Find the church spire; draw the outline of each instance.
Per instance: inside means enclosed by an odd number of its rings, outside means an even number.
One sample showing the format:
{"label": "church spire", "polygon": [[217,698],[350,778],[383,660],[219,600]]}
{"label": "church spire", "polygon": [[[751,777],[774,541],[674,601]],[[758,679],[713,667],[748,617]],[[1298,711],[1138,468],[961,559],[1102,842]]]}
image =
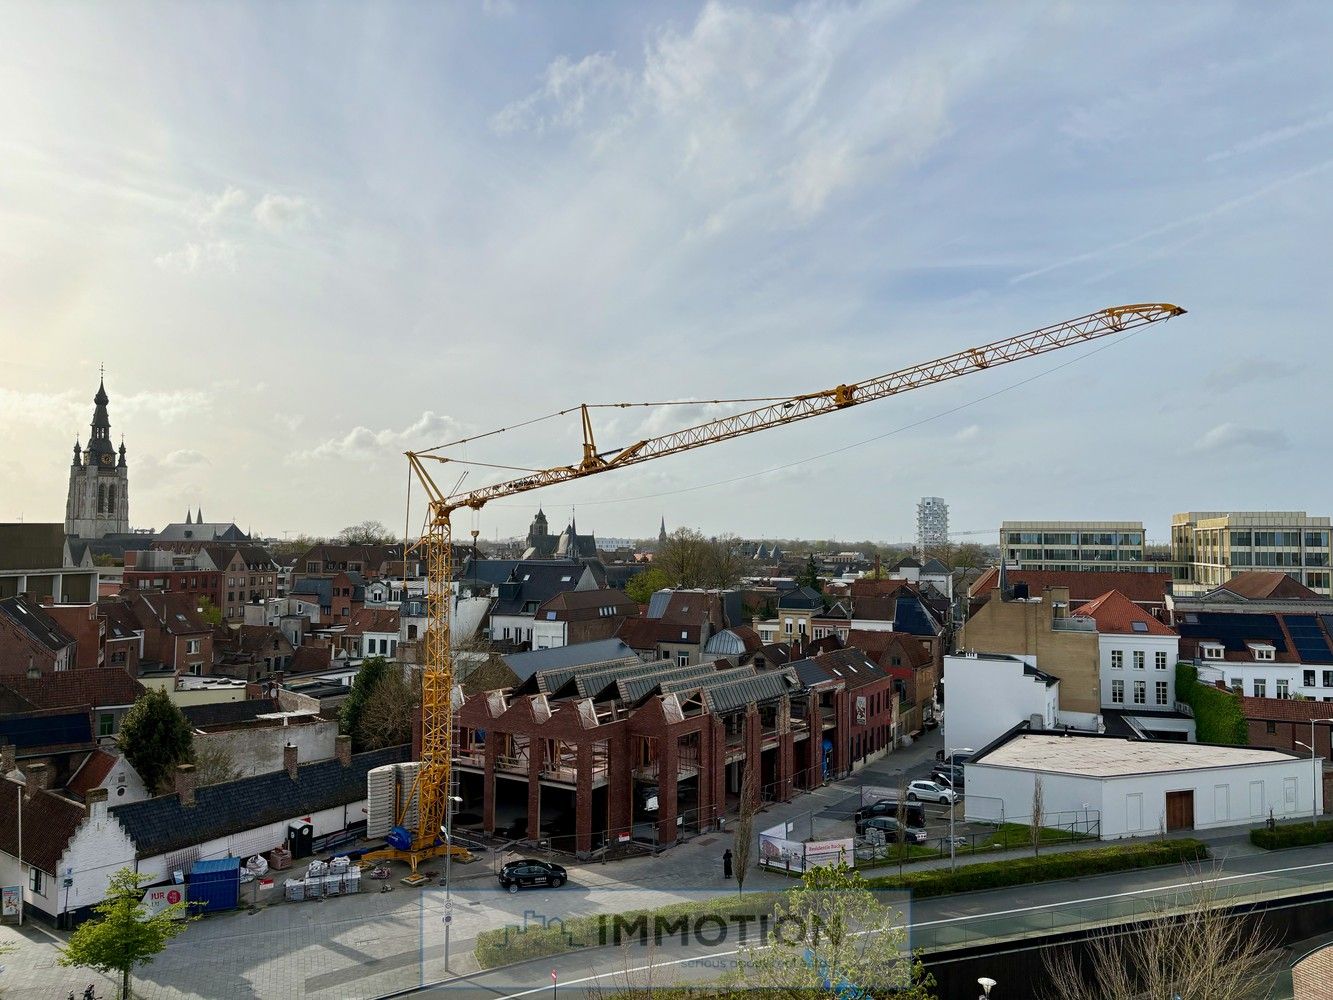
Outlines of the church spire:
{"label": "church spire", "polygon": [[196,514],[195,524],[201,524],[205,522],[202,516],[202,509],[203,508],[199,507]]}
{"label": "church spire", "polygon": [[87,463],[106,470],[115,465],[115,449],[110,440],[110,422],[107,406],[110,399],[105,391],[104,377],[99,380],[99,388],[93,400],[95,408],[91,425],[91,432],[88,449],[89,455]]}
{"label": "church spire", "polygon": [[193,523],[192,518],[192,514],[187,507],[187,515],[185,523],[186,525],[190,525]]}

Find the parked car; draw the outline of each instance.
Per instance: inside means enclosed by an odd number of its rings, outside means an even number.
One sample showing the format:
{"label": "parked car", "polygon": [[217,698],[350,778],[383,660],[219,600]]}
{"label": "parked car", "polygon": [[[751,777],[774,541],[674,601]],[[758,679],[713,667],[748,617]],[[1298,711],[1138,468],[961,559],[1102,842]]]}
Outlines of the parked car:
{"label": "parked car", "polygon": [[[969,761],[975,756],[976,750],[969,748],[956,748],[952,755],[952,762],[956,765],[961,765]],[[946,752],[943,748],[935,751],[934,756],[936,762],[946,762]]]}
{"label": "parked car", "polygon": [[907,796],[910,801],[931,801],[943,804],[951,804],[957,801],[958,797],[956,791],[929,780],[916,780],[909,783],[907,787]]}
{"label": "parked car", "polygon": [[952,765],[944,764],[935,766],[932,772],[931,779],[942,785],[961,791],[965,786],[965,775],[964,768],[960,765]]}
{"label": "parked car", "polygon": [[497,873],[500,886],[515,894],[519,888],[542,886],[560,887],[564,885],[568,878],[566,869],[556,864],[532,859],[525,859],[505,864]]}
{"label": "parked car", "polygon": [[[897,818],[898,806],[896,799],[883,798],[869,805],[856,810],[853,818],[858,830],[864,820],[873,817],[890,817]],[[907,802],[905,810],[905,819],[910,827],[921,827],[925,825],[925,809],[919,802]]]}
{"label": "parked car", "polygon": [[883,832],[886,841],[895,842],[903,841],[918,844],[926,844],[928,837],[926,830],[919,827],[908,826],[901,828],[894,817],[878,816],[868,818],[858,825],[857,830],[858,835],[864,836],[871,830],[879,830]]}

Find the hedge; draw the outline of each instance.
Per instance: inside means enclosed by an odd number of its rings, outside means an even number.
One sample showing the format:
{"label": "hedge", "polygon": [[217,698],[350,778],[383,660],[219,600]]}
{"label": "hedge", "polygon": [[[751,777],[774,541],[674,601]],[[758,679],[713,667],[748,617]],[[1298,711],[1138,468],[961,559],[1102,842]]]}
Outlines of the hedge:
{"label": "hedge", "polygon": [[1250,840],[1254,845],[1269,850],[1333,842],[1333,823],[1318,824],[1304,823],[1277,826],[1271,830],[1263,827],[1250,830]]}
{"label": "hedge", "polygon": [[1198,742],[1244,746],[1248,744],[1248,731],[1239,697],[1232,692],[1198,682],[1198,668],[1186,663],[1178,663],[1176,670],[1176,698],[1192,707],[1196,724]]}
{"label": "hedge", "polygon": [[[917,898],[1140,869],[1207,859],[1207,846],[1198,840],[1182,839],[1101,848],[984,863],[867,879],[868,887],[909,890]],[[610,915],[575,916],[562,924],[482,931],[476,938],[475,956],[483,969],[599,946],[599,930]],[[738,913],[771,913],[785,892],[753,892],[742,895],[730,895],[703,901],[689,901],[615,914],[618,919],[631,923],[640,917],[668,919],[705,912],[722,916]]]}
{"label": "hedge", "polygon": [[1179,839],[1075,851],[967,865],[956,869],[943,868],[869,879],[867,883],[876,888],[897,888],[910,890],[916,899],[962,892],[1006,887],[1205,860],[1209,851],[1203,842],[1192,839]]}
{"label": "hedge", "polygon": [[724,917],[734,914],[770,914],[785,894],[781,892],[751,892],[725,896],[707,900],[695,900],[617,913],[572,917],[563,923],[552,920],[548,926],[509,927],[480,932],[477,936],[474,953],[481,967],[485,969],[586,948],[600,947],[599,929],[612,918],[631,923],[641,917],[647,917],[649,921],[693,915],[702,911]]}

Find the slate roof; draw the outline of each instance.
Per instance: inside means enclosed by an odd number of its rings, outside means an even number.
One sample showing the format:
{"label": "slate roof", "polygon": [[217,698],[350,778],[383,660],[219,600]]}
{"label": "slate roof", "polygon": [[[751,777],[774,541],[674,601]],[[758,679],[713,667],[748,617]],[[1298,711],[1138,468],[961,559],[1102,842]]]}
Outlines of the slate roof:
{"label": "slate roof", "polygon": [[232,522],[217,522],[185,524],[177,522],[169,524],[155,536],[157,541],[230,541],[241,542],[250,541],[249,536]]}
{"label": "slate roof", "polygon": [[729,655],[737,655],[755,651],[761,648],[762,642],[757,632],[749,626],[737,625],[714,634],[705,645],[705,652],[722,656]]}
{"label": "slate roof", "polygon": [[[25,797],[22,805],[23,839],[23,861],[51,875],[57,874],[61,855],[85,818],[85,806],[50,791],[39,791]],[[0,850],[14,858],[18,853],[17,832],[19,806],[13,784],[0,785]]]}
{"label": "slate roof", "polygon": [[817,663],[821,668],[846,682],[849,689],[859,688],[888,678],[888,674],[858,649],[846,648],[822,654],[815,658]]}
{"label": "slate roof", "polygon": [[1094,618],[1100,634],[1176,636],[1176,632],[1156,619],[1142,608],[1117,591],[1111,590],[1092,601],[1080,606],[1072,613],[1076,616]]}
{"label": "slate roof", "polygon": [[788,667],[794,670],[800,682],[807,687],[813,687],[821,684],[830,685],[837,683],[841,680],[819,665],[816,659],[808,658],[789,663]]}
{"label": "slate roof", "polygon": [[918,636],[938,636],[944,630],[916,591],[899,591],[893,615],[894,630]]}
{"label": "slate roof", "polygon": [[54,652],[58,652],[74,644],[75,640],[52,618],[38,604],[21,594],[0,600],[0,613],[35,642]]}
{"label": "slate roof", "polygon": [[507,580],[518,565],[520,560],[472,559],[470,555],[455,572],[454,581],[484,584],[495,586]]}
{"label": "slate roof", "polygon": [[23,677],[9,677],[0,679],[0,691],[8,691],[34,709],[52,709],[88,706],[93,708],[129,706],[147,691],[145,687],[123,670],[104,668],[60,671],[34,679]]}
{"label": "slate roof", "polygon": [[[554,562],[536,561],[522,561],[515,566],[508,579],[499,585],[497,600],[491,611],[492,615],[509,615],[532,614],[542,604],[561,591],[575,590],[585,568],[582,563],[567,561]],[[524,612],[523,608],[531,604],[531,610]]]}
{"label": "slate roof", "polygon": [[602,640],[510,654],[503,656],[503,661],[513,672],[520,682],[529,679],[539,671],[557,668],[570,668],[593,663],[605,662],[637,656],[633,649],[618,638]]}
{"label": "slate roof", "polygon": [[200,728],[251,721],[261,715],[277,713],[283,711],[276,699],[262,698],[228,702],[205,704],[183,707],[182,711],[187,720],[193,727]]}
{"label": "slate roof", "polygon": [[822,611],[824,607],[822,595],[817,591],[807,586],[803,586],[783,593],[778,601],[777,606],[779,610],[809,610]]}
{"label": "slate roof", "polygon": [[376,767],[405,762],[410,758],[410,746],[400,746],[354,755],[350,766],[345,767],[336,759],[299,765],[297,780],[293,781],[285,769],[196,789],[194,806],[184,806],[175,793],[110,808],[110,813],[118,819],[135,845],[137,859],[152,857],[307,814],[364,800],[367,793],[367,772]]}
{"label": "slate roof", "polygon": [[923,575],[949,575],[953,572],[937,558],[931,557],[921,566],[921,571]]}

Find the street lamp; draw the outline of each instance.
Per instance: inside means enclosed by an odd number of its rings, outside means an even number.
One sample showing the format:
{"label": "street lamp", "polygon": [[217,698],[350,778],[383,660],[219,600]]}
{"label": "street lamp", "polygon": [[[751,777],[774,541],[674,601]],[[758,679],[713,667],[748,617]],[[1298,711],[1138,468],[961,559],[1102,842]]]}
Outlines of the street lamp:
{"label": "street lamp", "polygon": [[1317,756],[1315,748],[1315,723],[1328,723],[1333,722],[1333,718],[1310,719],[1311,730],[1310,749],[1312,764],[1312,825],[1318,825],[1318,806],[1320,785],[1317,764]]}
{"label": "street lamp", "polygon": [[16,767],[6,775],[8,779],[15,782],[17,797],[17,823],[19,888],[19,914],[18,925],[22,926],[23,922],[25,883],[25,879],[23,863],[23,828],[22,824],[23,806],[23,793],[27,778],[20,769]]}
{"label": "street lamp", "polygon": [[455,803],[462,803],[463,799],[458,796],[446,796],[445,840],[447,845],[444,883],[445,889],[445,937],[444,960],[445,971],[449,971],[450,937],[452,914],[451,887],[450,883],[451,863],[453,851],[452,832],[452,811]]}
{"label": "street lamp", "polygon": [[988,977],[980,977],[977,981],[982,988],[983,992],[981,1000],[985,1000],[990,997],[991,991],[997,984],[997,981]]}

